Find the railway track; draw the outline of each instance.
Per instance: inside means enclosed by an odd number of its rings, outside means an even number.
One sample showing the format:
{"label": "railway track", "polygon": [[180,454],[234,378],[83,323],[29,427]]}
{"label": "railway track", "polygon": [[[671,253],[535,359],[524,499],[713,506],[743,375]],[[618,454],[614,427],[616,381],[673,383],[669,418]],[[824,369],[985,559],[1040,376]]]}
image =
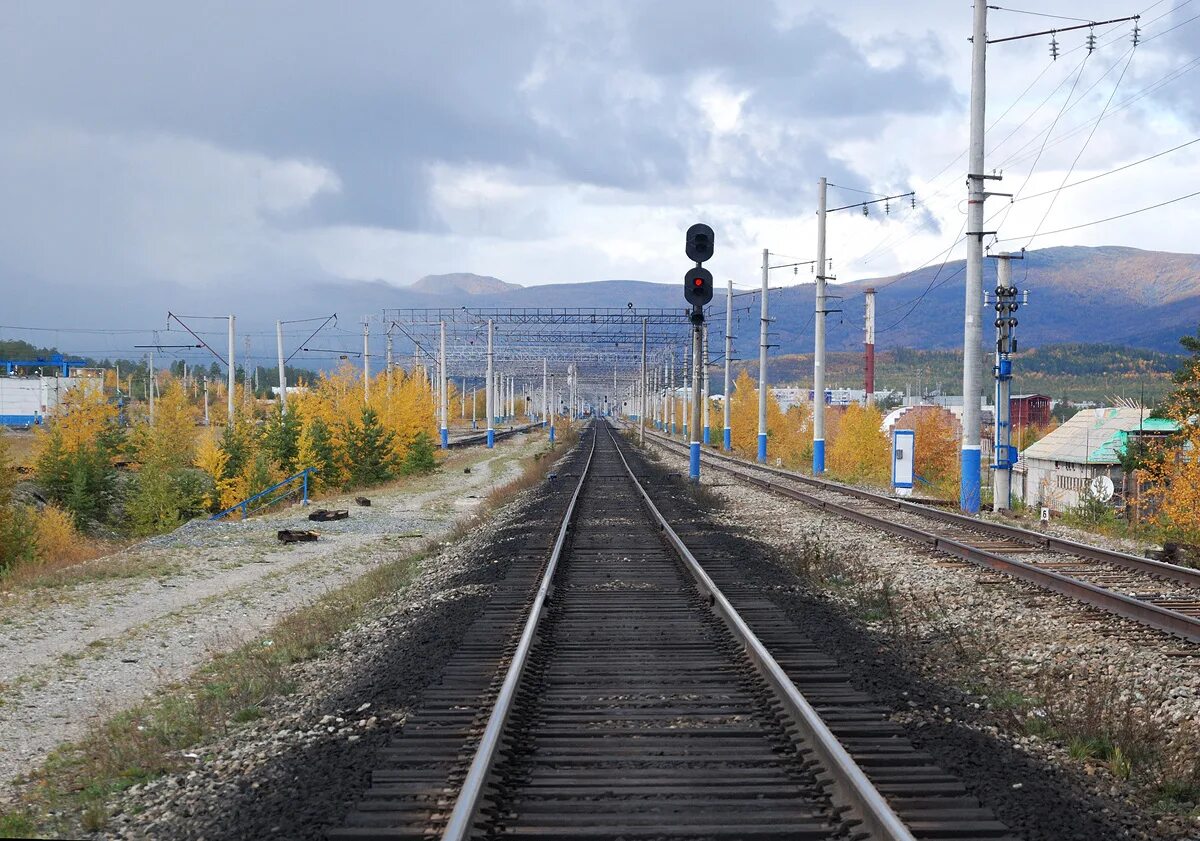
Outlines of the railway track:
{"label": "railway track", "polygon": [[[450,439],[448,443],[448,449],[454,449],[487,443],[486,430],[480,433],[474,433]],[[502,430],[495,430],[494,440],[500,440],[518,434],[530,431],[541,426],[541,424],[526,424],[528,425],[517,426]]]}
{"label": "railway track", "polygon": [[441,686],[432,689],[383,757],[366,797],[332,836],[338,838],[818,839],[1011,838],[1010,833],[953,778],[905,739],[887,713],[849,685],[846,675],[763,594],[737,587],[736,558],[706,548],[695,534],[686,543],[656,509],[652,496],[682,488],[638,479],[607,424],[595,423],[558,479],[569,501],[553,522],[553,542],[543,554],[523,550],[500,593],[447,666]]}
{"label": "railway track", "polygon": [[[1200,571],[1165,563],[902,500],[893,497],[705,450],[705,463],[750,485],[929,546],[933,549],[1037,585],[1100,609],[1195,642],[1200,642]],[[685,454],[687,446],[647,429],[647,438]]]}

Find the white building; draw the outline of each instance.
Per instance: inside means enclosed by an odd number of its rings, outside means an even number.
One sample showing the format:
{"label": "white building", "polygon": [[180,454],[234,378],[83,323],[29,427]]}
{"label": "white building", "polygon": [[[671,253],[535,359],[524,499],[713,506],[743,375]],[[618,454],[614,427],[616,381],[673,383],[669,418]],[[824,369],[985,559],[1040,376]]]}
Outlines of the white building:
{"label": "white building", "polygon": [[102,388],[104,379],[93,377],[55,377],[41,376],[23,377],[9,376],[0,378],[0,425],[25,428],[41,424],[46,416],[57,408],[63,397],[68,391],[81,385],[88,388]]}
{"label": "white building", "polygon": [[1121,407],[1081,410],[1065,423],[1023,451],[1013,469],[1012,492],[1030,506],[1047,507],[1055,511],[1064,511],[1080,505],[1093,479],[1099,476],[1108,476],[1119,494],[1123,485],[1120,458],[1124,455],[1129,435],[1167,434],[1176,428],[1173,421],[1147,418],[1145,409]]}

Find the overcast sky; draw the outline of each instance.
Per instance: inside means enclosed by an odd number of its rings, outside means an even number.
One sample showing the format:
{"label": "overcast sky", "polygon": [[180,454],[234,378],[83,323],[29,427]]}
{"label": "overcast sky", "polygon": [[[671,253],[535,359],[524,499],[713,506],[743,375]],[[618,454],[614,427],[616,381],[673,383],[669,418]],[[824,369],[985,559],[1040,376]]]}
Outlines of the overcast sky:
{"label": "overcast sky", "polygon": [[[407,283],[427,274],[470,270],[524,284],[612,278],[675,282],[683,270],[682,232],[693,220],[709,221],[718,234],[717,277],[755,283],[760,249],[812,258],[816,179],[879,193],[917,191],[917,206],[837,213],[829,221],[829,252],[840,280],[893,273],[931,260],[954,241],[963,225],[971,8],[967,1],[493,0],[474,2],[75,2],[8,0],[0,6],[0,324],[88,326],[161,324],[165,308],[236,296],[262,304],[298,284]],[[1060,34],[1061,59],[1051,63],[1049,36],[992,46],[989,61],[989,167],[1003,167],[1005,179],[993,189],[1028,196],[1077,181],[1200,137],[1200,0],[1166,0],[1147,8],[1115,0],[1020,3],[1063,16],[1104,19],[1142,12],[1142,45],[1130,52],[1131,24],[1100,27],[1095,54],[1083,48],[1087,31]],[[988,207],[1006,247],[1019,248],[1033,231],[1065,228],[1184,195],[1200,183],[1200,143],[1091,183],[1013,205],[994,197]],[[1034,239],[1030,246],[1116,244],[1176,251],[1197,251],[1199,198],[1119,221]],[[1039,30],[1071,22],[992,10],[991,37]],[[832,207],[864,196],[831,188]]]}

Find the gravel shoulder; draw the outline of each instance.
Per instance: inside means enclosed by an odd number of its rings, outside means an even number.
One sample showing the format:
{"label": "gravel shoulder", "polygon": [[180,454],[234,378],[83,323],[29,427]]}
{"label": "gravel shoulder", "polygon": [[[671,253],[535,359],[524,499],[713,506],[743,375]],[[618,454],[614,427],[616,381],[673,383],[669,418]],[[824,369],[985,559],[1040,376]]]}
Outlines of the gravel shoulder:
{"label": "gravel shoulder", "polygon": [[[747,576],[792,610],[798,624],[825,641],[859,686],[890,707],[914,739],[954,773],[981,786],[976,795],[1026,838],[1101,838],[1194,839],[1200,836],[1200,803],[1195,748],[1200,742],[1200,647],[860,525],[738,483],[720,471],[708,470],[703,482],[723,503],[710,517],[723,534],[747,536],[762,549],[743,552]],[[679,472],[687,461],[673,451],[651,445],[661,466]],[[1164,792],[1163,779],[1180,785],[1173,797]],[[1114,743],[1124,743],[1123,753],[1113,756]]]}
{"label": "gravel shoulder", "polygon": [[[356,507],[352,495],[321,498],[318,507],[351,509],[350,520],[310,524],[307,510],[298,506],[243,522],[193,523],[91,564],[123,567],[129,576],[88,581],[85,573],[60,586],[38,588],[0,596],[0,780],[7,782],[37,766],[58,744],[78,738],[89,726],[137,703],[158,688],[189,675],[216,652],[228,650],[272,625],[277,619],[404,552],[444,535],[496,487],[517,477],[520,459],[539,449],[544,435],[521,435],[499,442],[494,450],[472,449],[451,454],[439,472],[370,491],[371,507]],[[310,528],[322,534],[320,541],[286,546],[277,543],[275,531],[284,528]]]}

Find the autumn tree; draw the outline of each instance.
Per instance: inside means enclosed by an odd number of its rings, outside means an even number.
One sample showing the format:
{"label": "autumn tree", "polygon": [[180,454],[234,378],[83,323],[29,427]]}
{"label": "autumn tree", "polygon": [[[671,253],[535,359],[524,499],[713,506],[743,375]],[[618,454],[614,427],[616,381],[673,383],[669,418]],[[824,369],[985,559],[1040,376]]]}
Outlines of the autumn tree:
{"label": "autumn tree", "polygon": [[92,522],[105,520],[116,499],[116,471],[114,463],[124,449],[126,436],[117,422],[118,408],[108,402],[102,390],[78,386],[69,392],[40,434],[36,467],[38,478],[52,500],[62,505],[70,512],[78,527],[85,528]]}
{"label": "autumn tree", "polygon": [[36,552],[36,537],[30,510],[14,502],[12,493],[15,477],[9,458],[7,441],[0,433],[0,576],[20,563],[33,560]]}
{"label": "autumn tree", "polygon": [[837,434],[829,443],[827,464],[829,472],[833,477],[846,482],[880,485],[886,485],[890,479],[890,445],[886,434],[881,430],[882,416],[876,408],[852,404],[846,408],[838,425]]}
{"label": "autumn tree", "polygon": [[915,407],[910,414],[914,415],[910,427],[914,432],[914,471],[930,492],[940,498],[957,499],[961,466],[959,429],[952,415],[939,407]]}
{"label": "autumn tree", "polygon": [[1200,330],[1196,336],[1183,336],[1181,343],[1190,353],[1174,376],[1176,387],[1165,403],[1164,414],[1178,425],[1179,431],[1154,448],[1141,472],[1149,481],[1147,495],[1156,509],[1159,524],[1170,537],[1193,546],[1200,546]]}

